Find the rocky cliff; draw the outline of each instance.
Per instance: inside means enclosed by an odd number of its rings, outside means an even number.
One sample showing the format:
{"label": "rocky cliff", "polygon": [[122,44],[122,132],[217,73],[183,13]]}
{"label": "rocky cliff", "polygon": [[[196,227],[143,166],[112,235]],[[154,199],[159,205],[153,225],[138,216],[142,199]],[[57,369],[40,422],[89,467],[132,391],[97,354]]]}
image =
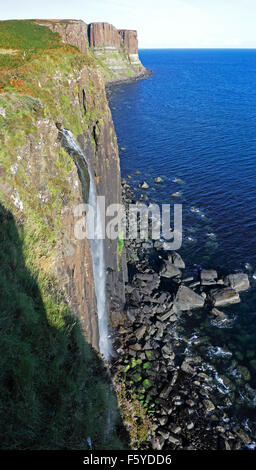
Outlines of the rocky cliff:
{"label": "rocky cliff", "polygon": [[[121,202],[121,184],[117,141],[105,90],[106,81],[144,76],[145,70],[137,58],[137,37],[135,31],[118,31],[113,26],[101,23],[89,25],[77,20],[25,20],[0,22],[0,236],[1,248],[0,279],[0,323],[4,333],[0,336],[1,350],[0,368],[4,371],[0,378],[0,385],[6,397],[4,430],[0,427],[1,442],[4,448],[26,449],[55,448],[77,449],[86,448],[123,448],[116,431],[122,429],[114,396],[102,364],[94,350],[99,350],[99,323],[94,274],[93,253],[88,238],[76,236],[77,224],[85,225],[85,208],[81,205],[88,202],[93,179],[97,194],[105,196],[106,207]],[[118,239],[104,241],[106,282],[106,308],[109,333],[122,324],[125,298],[124,286],[127,278],[125,253],[120,235]],[[67,131],[75,143],[73,150],[65,144],[63,136]]]}
{"label": "rocky cliff", "polygon": [[88,25],[88,35],[90,47],[92,48],[94,54],[101,62],[104,68],[111,72],[110,77],[106,77],[111,80],[117,79],[139,77],[146,74],[146,70],[141,63],[138,54],[138,47],[137,32],[133,30],[117,30],[113,25],[106,23],[93,23]]}
{"label": "rocky cliff", "polygon": [[119,34],[121,38],[121,43],[128,54],[131,65],[136,69],[136,68],[140,69],[142,65],[139,58],[138,51],[138,46],[137,31],[133,30],[119,30]]}
{"label": "rocky cliff", "polygon": [[63,42],[77,47],[80,51],[96,58],[106,81],[111,81],[143,77],[149,73],[143,66],[139,58],[138,51],[138,44],[137,31],[133,30],[119,30],[109,23],[103,22],[92,23],[88,25],[80,20],[37,20],[38,25],[46,26],[61,36]]}
{"label": "rocky cliff", "polygon": [[78,48],[81,52],[88,53],[89,48],[88,39],[88,28],[87,24],[80,20],[38,20],[37,24],[48,27],[54,32],[58,33],[61,37],[64,43],[67,43],[74,46]]}
{"label": "rocky cliff", "polygon": [[[83,202],[88,202],[89,180],[86,166],[83,161],[79,166],[61,145],[60,133],[56,123],[70,130],[84,152],[93,172],[98,195],[106,196],[106,205],[121,202],[120,173],[117,141],[105,92],[105,82],[100,68],[90,54],[84,54],[68,45],[66,41],[78,47],[82,52],[88,51],[87,26],[81,21],[38,21],[34,22],[17,22],[12,26],[24,33],[24,40],[19,45],[13,36],[11,48],[1,49],[0,58],[5,68],[1,76],[1,92],[0,97],[2,133],[1,166],[1,200],[29,231],[32,226],[35,236],[31,237],[29,251],[39,254],[33,258],[38,269],[46,272],[55,278],[63,291],[70,307],[80,320],[87,340],[96,348],[98,347],[98,321],[92,269],[92,256],[87,238],[78,241],[74,236],[75,224],[78,219],[74,214],[74,207]],[[107,304],[110,325],[120,323],[124,300],[124,279],[126,274],[123,254],[117,251],[118,240],[111,241],[107,239],[105,243]]]}

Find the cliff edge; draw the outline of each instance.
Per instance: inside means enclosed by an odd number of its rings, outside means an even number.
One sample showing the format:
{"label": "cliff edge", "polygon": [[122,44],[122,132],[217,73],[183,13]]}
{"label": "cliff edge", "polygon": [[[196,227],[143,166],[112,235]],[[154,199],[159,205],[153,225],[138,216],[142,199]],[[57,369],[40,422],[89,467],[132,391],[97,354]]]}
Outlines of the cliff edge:
{"label": "cliff edge", "polygon": [[[1,370],[6,370],[0,379],[6,397],[5,428],[1,437],[3,448],[72,448],[90,448],[90,441],[94,442],[94,448],[109,448],[111,439],[115,439],[117,407],[113,405],[113,421],[109,425],[109,402],[114,403],[115,399],[101,362],[88,344],[99,350],[99,320],[93,272],[93,254],[88,239],[76,237],[76,224],[85,221],[85,210],[81,205],[87,203],[92,180],[98,196],[105,195],[107,205],[121,202],[120,172],[117,141],[105,90],[105,81],[100,67],[89,47],[86,24],[75,20],[51,21],[24,21],[0,21],[0,131],[1,145],[0,160],[1,280],[1,312],[0,321],[4,332],[1,336],[2,363]],[[105,240],[106,295],[106,308],[109,330],[122,321],[126,272],[125,256],[118,247],[118,240]],[[79,150],[73,152],[63,144],[63,129],[70,133]],[[100,426],[95,428],[95,419]]]}
{"label": "cliff edge", "polygon": [[109,82],[120,80],[142,78],[150,73],[141,63],[138,52],[138,44],[137,31],[125,29],[120,30],[116,29],[113,25],[105,22],[99,22],[87,24],[80,20],[37,20],[37,24],[47,27],[61,36],[63,42],[75,46],[82,52],[94,57],[100,67],[105,80]]}

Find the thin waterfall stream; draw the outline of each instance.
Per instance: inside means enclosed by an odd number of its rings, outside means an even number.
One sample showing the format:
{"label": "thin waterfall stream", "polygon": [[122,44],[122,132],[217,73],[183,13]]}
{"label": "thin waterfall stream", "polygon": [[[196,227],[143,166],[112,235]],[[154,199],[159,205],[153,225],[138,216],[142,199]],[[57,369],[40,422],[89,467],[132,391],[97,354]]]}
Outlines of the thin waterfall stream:
{"label": "thin waterfall stream", "polygon": [[64,139],[63,146],[69,150],[70,153],[77,154],[83,158],[87,166],[90,180],[89,197],[89,209],[86,218],[86,225],[88,237],[90,245],[93,264],[93,269],[95,293],[97,304],[98,319],[99,339],[99,347],[100,351],[104,356],[106,360],[109,360],[111,356],[111,343],[108,334],[108,327],[106,305],[106,273],[104,247],[104,234],[102,228],[101,214],[97,198],[97,193],[93,175],[90,165],[84,153],[76,142],[72,133],[72,132],[66,129],[63,129],[59,131]]}

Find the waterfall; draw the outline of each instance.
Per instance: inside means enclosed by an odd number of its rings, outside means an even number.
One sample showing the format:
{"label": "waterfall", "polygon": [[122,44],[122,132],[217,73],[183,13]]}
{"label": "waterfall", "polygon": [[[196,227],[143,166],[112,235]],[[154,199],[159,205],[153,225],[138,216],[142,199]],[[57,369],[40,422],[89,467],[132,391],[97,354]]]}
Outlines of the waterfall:
{"label": "waterfall", "polygon": [[106,305],[106,274],[104,250],[104,235],[102,232],[102,225],[100,209],[98,203],[95,183],[92,171],[86,156],[76,142],[72,134],[69,130],[63,129],[59,131],[63,137],[63,145],[71,154],[73,153],[83,158],[87,166],[90,180],[89,198],[88,202],[91,210],[89,210],[86,216],[86,226],[90,245],[93,264],[93,273],[98,316],[99,342],[99,347],[100,351],[104,356],[106,360],[109,360],[111,355],[111,343],[108,334],[108,327]]}

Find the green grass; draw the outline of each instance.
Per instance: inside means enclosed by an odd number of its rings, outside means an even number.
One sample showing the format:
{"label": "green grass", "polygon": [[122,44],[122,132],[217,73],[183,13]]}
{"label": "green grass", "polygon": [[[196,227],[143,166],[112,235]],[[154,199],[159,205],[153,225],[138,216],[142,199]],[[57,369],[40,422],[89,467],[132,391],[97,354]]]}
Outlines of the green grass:
{"label": "green grass", "polygon": [[[47,49],[55,49],[61,46],[61,38],[57,33],[53,33],[49,28],[38,25],[29,20],[19,21],[21,20],[12,20],[8,21],[4,21],[0,22],[0,69],[13,68],[23,65],[37,53]],[[11,54],[5,53],[1,53],[1,50],[7,50],[18,51]]]}
{"label": "green grass", "polygon": [[42,88],[39,84],[39,79],[46,79],[50,72],[55,71],[59,66],[62,71],[72,72],[75,66],[79,69],[84,65],[93,66],[94,62],[91,56],[88,56],[80,52],[76,47],[63,43],[58,33],[54,33],[46,26],[42,26],[31,20],[0,21],[0,93],[12,91],[36,97],[40,94],[47,93],[47,89],[42,90]]}
{"label": "green grass", "polygon": [[[87,438],[91,437],[93,449],[118,449],[124,447],[117,435],[117,430],[122,428],[114,395],[111,390],[110,381],[101,361],[96,353],[84,340],[78,321],[69,312],[62,295],[52,279],[28,270],[24,247],[24,235],[22,229],[17,227],[12,215],[0,205],[0,352],[0,440],[2,449],[88,449]],[[107,418],[110,409],[116,413],[113,419],[113,429],[106,433]]]}
{"label": "green grass", "polygon": [[45,49],[50,47],[54,48],[59,46],[61,43],[61,38],[57,33],[53,33],[49,28],[36,24],[31,20],[11,20],[0,22],[0,41],[1,47],[4,47],[8,49],[19,49],[23,51],[30,50],[36,50]]}
{"label": "green grass", "polygon": [[110,64],[113,59],[117,62],[115,63],[125,65],[125,69],[121,71],[121,75],[123,75],[128,78],[133,77],[135,73],[129,61],[128,55],[125,51],[121,49],[117,53],[108,51],[107,53],[103,48],[102,50],[102,54],[96,57],[95,60],[101,69],[101,71],[106,81],[111,81],[120,78],[120,71],[115,71],[110,69]]}

